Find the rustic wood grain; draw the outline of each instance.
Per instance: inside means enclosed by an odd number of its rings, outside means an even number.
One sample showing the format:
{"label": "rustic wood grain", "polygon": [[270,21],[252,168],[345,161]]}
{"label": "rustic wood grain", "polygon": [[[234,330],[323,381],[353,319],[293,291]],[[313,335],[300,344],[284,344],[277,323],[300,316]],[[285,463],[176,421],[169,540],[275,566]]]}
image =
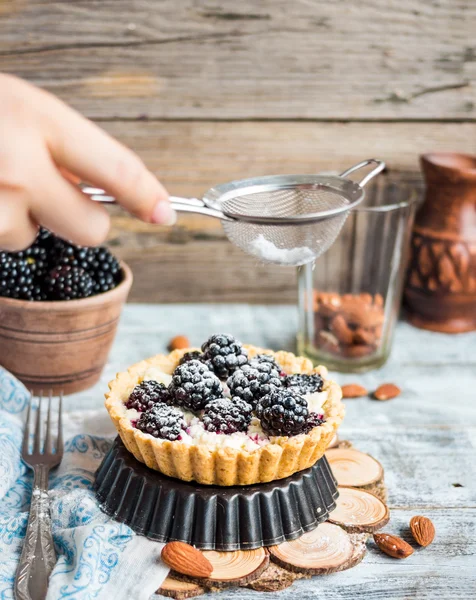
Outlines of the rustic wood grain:
{"label": "rustic wood grain", "polygon": [[296,272],[294,268],[264,265],[240,251],[227,241],[210,241],[198,239],[186,244],[173,244],[159,243],[147,248],[121,247],[113,247],[115,255],[126,261],[134,273],[134,283],[130,296],[130,301],[154,302],[254,302],[291,303],[297,301]]}
{"label": "rustic wood grain", "polygon": [[[299,173],[344,169],[368,156],[379,156],[387,161],[390,179],[419,187],[419,176],[407,170],[416,168],[418,153],[431,148],[447,149],[450,143],[469,152],[476,152],[476,124],[387,123],[384,127],[375,123],[215,123],[163,122],[124,122],[102,123],[106,129],[137,152],[174,195],[193,196],[200,195],[215,184],[255,175],[292,172]],[[145,224],[115,209],[110,241],[116,254],[131,265],[135,278],[131,301],[158,302],[204,301],[295,302],[295,274],[292,269],[261,265],[229,244],[218,221],[190,215],[180,216],[178,226],[171,230]],[[155,284],[160,273],[161,285]]]}
{"label": "rustic wood grain", "polygon": [[456,149],[462,152],[476,153],[476,123],[444,124],[428,123],[328,123],[272,122],[159,122],[111,122],[101,124],[104,128],[138,153],[153,172],[157,174],[174,195],[190,195],[201,194],[216,184],[265,174],[310,173],[333,170],[339,172],[366,158],[375,157],[385,160],[390,171],[418,171],[418,155],[423,152]]}
{"label": "rustic wood grain", "polygon": [[100,118],[136,118],[142,115],[157,118],[399,119],[474,119],[476,115],[475,88],[470,85],[476,76],[475,52],[472,42],[476,17],[476,5],[472,2],[434,0],[424,3],[414,0],[392,3],[370,0],[355,6],[344,0],[321,2],[276,0],[209,3],[167,0],[160,2],[113,0],[38,1],[22,2],[4,0],[0,17],[0,69],[26,77],[60,95],[89,116]]}

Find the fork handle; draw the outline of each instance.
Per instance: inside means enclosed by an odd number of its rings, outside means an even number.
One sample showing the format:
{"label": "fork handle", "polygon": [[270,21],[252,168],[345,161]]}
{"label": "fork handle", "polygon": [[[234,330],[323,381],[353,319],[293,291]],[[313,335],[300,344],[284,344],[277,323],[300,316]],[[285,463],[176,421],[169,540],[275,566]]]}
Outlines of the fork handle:
{"label": "fork handle", "polygon": [[49,577],[56,563],[56,557],[51,530],[51,520],[49,507],[48,486],[48,480],[49,468],[43,465],[39,465],[34,467],[34,477],[33,492],[25,539],[18,569],[16,574],[14,590],[14,596],[16,600],[42,600],[46,598]]}

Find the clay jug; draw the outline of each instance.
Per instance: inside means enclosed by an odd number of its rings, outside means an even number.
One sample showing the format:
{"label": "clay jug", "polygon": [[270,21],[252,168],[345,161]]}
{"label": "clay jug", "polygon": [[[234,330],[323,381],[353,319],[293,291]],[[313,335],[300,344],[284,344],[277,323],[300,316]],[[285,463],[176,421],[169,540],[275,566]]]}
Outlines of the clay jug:
{"label": "clay jug", "polygon": [[421,165],[426,184],[425,198],[416,216],[412,237],[411,254],[405,291],[405,304],[410,322],[416,326],[431,330],[452,333],[476,330],[476,156],[452,153],[433,153],[420,156]]}

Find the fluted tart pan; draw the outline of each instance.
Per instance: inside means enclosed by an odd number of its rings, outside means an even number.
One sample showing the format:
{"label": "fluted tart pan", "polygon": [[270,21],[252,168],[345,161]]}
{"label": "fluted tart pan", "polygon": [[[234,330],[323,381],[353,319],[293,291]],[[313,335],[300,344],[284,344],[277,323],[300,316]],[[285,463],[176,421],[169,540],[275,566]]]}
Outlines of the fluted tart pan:
{"label": "fluted tart pan", "polygon": [[249,549],[278,544],[284,541],[295,539],[327,519],[338,495],[337,486],[325,456],[321,458],[314,466],[279,481],[242,487],[203,486],[170,478],[159,472],[150,469],[134,458],[118,437],[96,473],[95,490],[103,511],[117,520],[128,525],[137,533],[161,542],[176,540],[190,543],[201,549],[230,550]]}

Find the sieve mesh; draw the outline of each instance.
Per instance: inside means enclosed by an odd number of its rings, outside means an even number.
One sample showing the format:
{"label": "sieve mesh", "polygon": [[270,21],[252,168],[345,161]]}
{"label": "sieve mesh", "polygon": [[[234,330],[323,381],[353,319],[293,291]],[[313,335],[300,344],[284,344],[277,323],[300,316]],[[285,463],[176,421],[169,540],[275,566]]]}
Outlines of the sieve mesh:
{"label": "sieve mesh", "polygon": [[[385,168],[385,162],[375,159],[368,159],[355,165],[339,175],[283,175],[258,177],[222,184],[210,189],[202,199],[192,198],[170,197],[171,206],[177,211],[200,214],[220,219],[228,238],[241,249],[263,261],[284,265],[299,266],[315,260],[331,246],[342,228],[349,210],[364,198],[363,186]],[[91,186],[87,183],[79,183],[80,190],[94,200],[104,202],[115,202],[115,198],[102,190]],[[347,179],[348,175],[372,164],[376,166],[357,183]]]}
{"label": "sieve mesh", "polygon": [[[237,221],[223,221],[223,226],[229,239],[246,252],[265,262],[277,263],[282,265],[297,266],[310,262],[326,251],[335,240],[345,221],[348,211],[344,211],[329,217],[309,223],[295,221],[296,217],[318,213],[351,205],[350,201],[341,194],[325,186],[316,185],[304,186],[260,192],[229,197],[221,203],[221,208],[227,216],[236,217]],[[239,215],[279,218],[284,220],[284,224],[257,224],[239,220]]]}
{"label": "sieve mesh", "polygon": [[340,193],[325,186],[319,185],[301,186],[292,187],[262,192],[251,193],[229,197],[222,202],[221,207],[223,211],[231,216],[240,215],[261,216],[283,218],[289,217],[293,218],[300,215],[306,215],[334,209],[349,204],[348,200]]}

